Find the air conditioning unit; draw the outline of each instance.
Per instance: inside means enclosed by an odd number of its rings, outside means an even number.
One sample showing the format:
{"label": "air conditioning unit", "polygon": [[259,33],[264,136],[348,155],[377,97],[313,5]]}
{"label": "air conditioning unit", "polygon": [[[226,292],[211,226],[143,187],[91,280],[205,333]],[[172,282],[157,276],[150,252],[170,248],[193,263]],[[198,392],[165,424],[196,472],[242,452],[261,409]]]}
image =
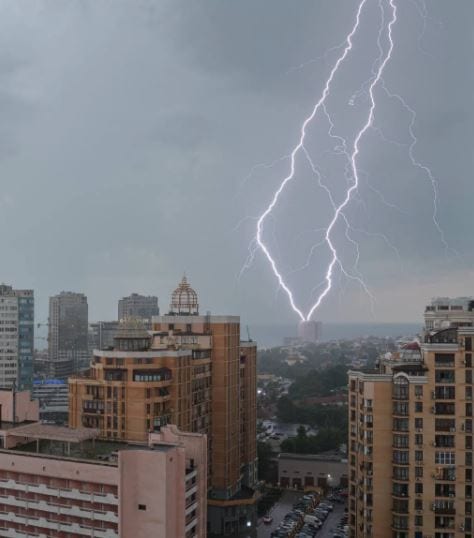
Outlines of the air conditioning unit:
{"label": "air conditioning unit", "polygon": [[431,510],[434,511],[436,510],[436,505],[437,504],[433,503],[431,505]]}
{"label": "air conditioning unit", "polygon": [[465,429],[465,423],[462,423],[461,427],[461,431],[463,431],[464,433]]}
{"label": "air conditioning unit", "polygon": [[431,391],[431,399],[435,399],[435,391]]}
{"label": "air conditioning unit", "polygon": [[436,408],[437,407],[433,406],[431,408],[431,413],[435,413],[436,412]]}
{"label": "air conditioning unit", "polygon": [[453,428],[450,428],[450,432],[456,432],[456,428],[455,427],[451,427]]}
{"label": "air conditioning unit", "polygon": [[464,532],[465,528],[464,525],[460,525],[459,530],[462,532]]}
{"label": "air conditioning unit", "polygon": [[421,432],[424,430],[421,428],[416,428],[416,432]]}

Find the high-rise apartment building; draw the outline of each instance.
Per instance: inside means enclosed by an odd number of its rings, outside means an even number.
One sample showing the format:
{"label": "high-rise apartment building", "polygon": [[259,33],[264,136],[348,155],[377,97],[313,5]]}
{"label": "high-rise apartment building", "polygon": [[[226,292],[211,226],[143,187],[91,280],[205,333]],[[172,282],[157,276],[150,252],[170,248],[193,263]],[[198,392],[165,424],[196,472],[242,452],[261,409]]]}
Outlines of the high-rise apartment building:
{"label": "high-rise apartment building", "polygon": [[352,537],[395,538],[473,538],[472,516],[473,512],[473,378],[474,300],[465,298],[451,299],[434,299],[425,312],[425,330],[420,343],[407,344],[398,352],[381,359],[376,370],[349,371],[349,519]]}
{"label": "high-rise apartment building", "polygon": [[123,298],[118,301],[118,320],[122,320],[130,318],[136,318],[147,321],[151,323],[152,317],[159,315],[158,298],[155,296],[144,296],[133,292],[130,296]]}
{"label": "high-rise apartment building", "polygon": [[9,286],[2,284],[0,288],[0,387],[10,387],[14,385],[21,388],[27,388],[31,387],[33,375],[34,329],[34,297],[33,290],[16,290]]}
{"label": "high-rise apartment building", "polygon": [[87,298],[83,293],[63,292],[50,298],[49,305],[49,320],[48,351],[52,377],[64,379],[82,369],[87,368],[89,363],[88,336],[88,309]]}
{"label": "high-rise apartment building", "polygon": [[300,342],[309,343],[318,343],[321,338],[322,326],[321,322],[310,320],[305,321],[301,321],[298,326],[298,337]]}
{"label": "high-rise apartment building", "polygon": [[101,350],[114,347],[114,338],[116,337],[120,323],[119,321],[100,321],[89,324],[88,344],[89,350],[89,357],[92,357],[93,351],[97,349]]}
{"label": "high-rise apartment building", "polygon": [[208,438],[209,481],[208,518],[209,536],[236,536],[241,530],[251,537],[255,531],[256,521],[254,489],[257,477],[256,456],[256,346],[253,342],[240,342],[240,321],[238,316],[199,316],[197,295],[184,278],[172,296],[170,315],[153,317],[153,330],[147,333],[138,320],[130,319],[123,323],[116,338],[114,350],[95,351],[88,379],[80,376],[70,379],[70,426],[99,428],[102,438],[143,441],[151,431],[159,429],[166,423],[176,424],[179,430],[206,434]]}
{"label": "high-rise apartment building", "polygon": [[38,403],[31,400],[29,391],[0,390],[0,407],[3,411],[0,432],[0,536],[8,538],[38,537],[61,538],[65,537],[126,538],[172,537],[206,538],[207,452],[206,436],[180,432],[175,426],[168,426],[151,434],[142,444],[97,439],[99,432],[93,429],[73,429],[42,424],[38,420]]}

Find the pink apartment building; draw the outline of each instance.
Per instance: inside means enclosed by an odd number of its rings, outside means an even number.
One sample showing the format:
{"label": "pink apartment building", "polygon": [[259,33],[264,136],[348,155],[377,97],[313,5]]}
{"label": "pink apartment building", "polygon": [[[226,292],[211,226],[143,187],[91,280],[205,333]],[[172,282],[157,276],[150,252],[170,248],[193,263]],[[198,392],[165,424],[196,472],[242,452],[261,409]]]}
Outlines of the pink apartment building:
{"label": "pink apartment building", "polygon": [[29,391],[0,390],[0,537],[17,538],[77,538],[82,537],[105,538],[182,538],[206,536],[207,459],[207,442],[206,435],[180,432],[175,426],[167,426],[150,435],[148,444],[101,441],[97,439],[100,431],[89,428],[73,429],[41,424],[38,420],[38,402],[30,400]]}

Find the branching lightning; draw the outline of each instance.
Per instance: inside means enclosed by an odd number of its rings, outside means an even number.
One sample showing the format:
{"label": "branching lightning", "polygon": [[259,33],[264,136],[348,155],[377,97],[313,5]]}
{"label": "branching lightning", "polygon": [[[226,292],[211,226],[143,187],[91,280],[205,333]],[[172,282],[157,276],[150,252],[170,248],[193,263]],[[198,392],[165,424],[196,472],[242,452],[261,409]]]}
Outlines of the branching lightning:
{"label": "branching lightning", "polygon": [[[326,295],[330,288],[332,271],[337,258],[337,253],[332,244],[329,237],[331,232],[326,233],[326,240],[332,252],[333,258],[328,270],[327,279],[329,285],[319,297],[315,307],[312,308],[309,315],[305,316],[302,311],[296,304],[291,290],[285,282],[283,277],[279,271],[277,265],[264,241],[262,237],[263,225],[266,219],[276,205],[281,194],[289,181],[293,179],[295,175],[295,163],[296,157],[303,147],[307,126],[315,117],[317,113],[326,100],[329,94],[331,84],[341,64],[347,57],[353,46],[352,40],[358,29],[362,10],[367,0],[362,0],[358,7],[355,24],[346,39],[346,44],[341,55],[338,58],[330,73],[325,85],[321,96],[314,107],[311,113],[304,121],[301,128],[299,142],[294,148],[290,155],[290,172],[283,180],[273,197],[270,203],[257,222],[256,242],[265,255],[280,286],[284,290],[288,297],[291,307],[299,316],[302,321],[308,320],[321,301],[323,294]],[[337,220],[338,215],[337,213],[333,226]]]}
{"label": "branching lightning", "polygon": [[[249,253],[241,272],[250,266],[258,250],[262,251],[281,289],[285,292],[291,307],[302,321],[310,320],[332,289],[336,269],[347,279],[355,281],[368,296],[373,310],[375,298],[359,270],[360,250],[356,237],[360,234],[382,239],[401,261],[399,251],[384,234],[365,230],[354,226],[350,223],[346,211],[358,192],[361,176],[367,173],[359,168],[358,162],[366,134],[371,130],[379,134],[384,140],[406,148],[412,165],[424,173],[431,185],[433,196],[432,220],[445,248],[449,248],[438,219],[438,181],[430,169],[415,158],[414,149],[418,141],[415,133],[416,113],[401,96],[388,90],[383,77],[386,66],[390,62],[394,48],[393,29],[397,21],[397,9],[396,0],[377,0],[381,15],[381,20],[377,38],[378,57],[373,62],[371,76],[351,98],[348,104],[353,107],[362,95],[367,100],[368,111],[364,121],[351,142],[336,132],[335,124],[328,109],[328,103],[334,80],[346,60],[353,50],[353,42],[360,29],[362,14],[370,0],[360,0],[357,9],[353,25],[344,42],[326,52],[341,51],[330,72],[319,98],[301,125],[298,142],[288,154],[267,165],[258,165],[252,169],[249,178],[257,168],[271,168],[286,159],[289,163],[289,173],[281,180],[268,205],[256,221],[256,234],[249,247]],[[323,238],[312,246],[304,264],[284,276],[264,238],[264,227],[289,183],[295,179],[297,158],[300,154],[307,161],[317,182],[317,187],[326,194],[332,214],[328,224],[323,230]],[[335,143],[329,153],[345,157],[344,176],[346,180],[345,194],[338,202],[305,144],[308,126],[319,117],[328,124],[327,136]],[[293,292],[287,282],[287,277],[296,271],[308,268],[316,250],[325,245],[328,249],[329,259],[324,278],[310,291],[313,303],[306,312],[296,302]],[[397,100],[410,117],[408,129],[410,142],[404,143],[387,139],[382,130],[374,121],[377,102],[375,93],[378,88],[390,99]],[[335,232],[341,225],[344,232],[344,238],[353,250],[355,258],[351,270],[346,267],[339,254],[335,239]],[[368,187],[390,208],[405,213],[402,209],[387,201],[382,193],[367,181]],[[414,1],[424,20],[423,32],[425,31],[426,9],[423,1],[421,6]]]}

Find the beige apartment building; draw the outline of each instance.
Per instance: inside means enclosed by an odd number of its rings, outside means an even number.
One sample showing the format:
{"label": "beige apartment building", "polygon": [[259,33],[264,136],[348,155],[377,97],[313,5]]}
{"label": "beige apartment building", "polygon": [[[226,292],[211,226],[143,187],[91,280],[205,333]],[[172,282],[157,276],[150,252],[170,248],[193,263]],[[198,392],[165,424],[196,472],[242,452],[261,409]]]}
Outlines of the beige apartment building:
{"label": "beige apartment building", "polygon": [[207,464],[207,441],[205,435],[180,432],[175,426],[166,426],[158,432],[151,433],[145,443],[133,443],[111,440],[99,440],[99,430],[88,428],[73,429],[39,423],[38,401],[31,400],[29,391],[18,392],[0,389],[1,424],[0,429],[0,536],[7,538],[35,537],[40,538],[132,538],[167,537],[206,538]]}
{"label": "beige apartment building", "polygon": [[246,536],[253,536],[256,526],[256,498],[255,487],[257,479],[256,452],[256,343],[240,341],[240,320],[238,316],[199,315],[198,296],[184,277],[177,289],[173,292],[169,315],[153,317],[152,331],[146,331],[138,320],[127,320],[122,323],[115,339],[114,349],[95,350],[89,375],[69,378],[69,423],[71,427],[98,428],[101,438],[140,441],[147,439],[150,432],[158,430],[165,424],[175,424],[180,430],[205,434],[208,439],[208,483],[209,489],[208,512],[208,531],[210,536],[234,536],[241,532]]}
{"label": "beige apartment building", "polygon": [[349,371],[349,521],[352,538],[472,538],[473,437],[472,412],[472,394],[473,388],[472,351],[474,335],[474,301],[469,298],[450,299],[442,298],[434,300],[425,310],[425,330],[420,342],[405,345],[398,352],[383,356],[374,371]]}

